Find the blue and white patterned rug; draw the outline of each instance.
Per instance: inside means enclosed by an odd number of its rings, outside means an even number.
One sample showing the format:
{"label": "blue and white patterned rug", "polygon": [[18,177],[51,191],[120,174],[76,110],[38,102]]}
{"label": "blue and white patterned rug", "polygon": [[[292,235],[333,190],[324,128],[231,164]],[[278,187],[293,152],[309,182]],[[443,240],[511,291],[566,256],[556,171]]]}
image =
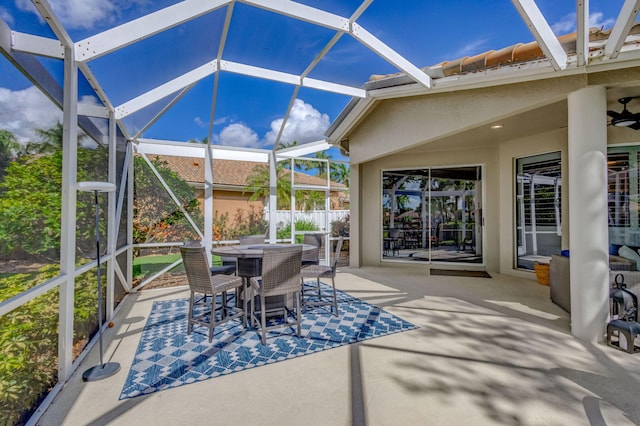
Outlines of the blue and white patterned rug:
{"label": "blue and white patterned rug", "polygon": [[182,299],[154,302],[152,310],[141,336],[137,351],[119,399],[130,398],[252,368],[309,354],[364,340],[417,328],[412,324],[377,307],[339,291],[338,296],[339,316],[330,315],[330,306],[306,310],[302,316],[302,337],[295,336],[295,326],[278,328],[267,333],[267,345],[261,345],[259,334],[254,330],[245,331],[238,320],[216,327],[213,340],[209,344],[206,327],[195,326],[191,336],[186,333],[186,318],[188,310],[188,299]]}

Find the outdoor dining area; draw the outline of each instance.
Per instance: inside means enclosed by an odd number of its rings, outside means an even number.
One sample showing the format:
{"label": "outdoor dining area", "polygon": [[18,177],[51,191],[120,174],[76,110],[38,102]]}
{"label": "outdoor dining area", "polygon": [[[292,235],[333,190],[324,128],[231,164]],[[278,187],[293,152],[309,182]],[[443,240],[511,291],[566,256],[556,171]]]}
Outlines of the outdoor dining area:
{"label": "outdoor dining area", "polygon": [[[407,268],[399,281],[397,268],[390,267],[337,268],[336,278],[340,317],[353,307],[353,299],[372,304],[414,326],[408,330],[340,345],[333,341],[330,351],[311,346],[304,356],[296,356],[304,347],[289,347],[296,338],[294,328],[275,330],[278,335],[288,334],[287,340],[269,335],[266,346],[240,327],[226,331],[222,325],[209,345],[206,328],[196,326],[189,340],[185,329],[189,292],[187,287],[143,291],[125,303],[114,319],[114,327],[106,330],[105,359],[122,363],[122,371],[107,380],[85,383],[81,379],[82,366],[97,363],[97,347],[82,361],[82,365],[38,423],[42,425],[85,425],[147,423],[163,425],[213,422],[223,424],[299,424],[302,418],[307,424],[335,424],[372,425],[421,423],[456,424],[463,417],[473,424],[605,424],[637,424],[640,416],[634,397],[640,389],[634,377],[640,366],[638,358],[605,346],[588,344],[569,335],[569,315],[549,300],[548,288],[531,281],[495,274],[492,279],[426,276],[421,268]],[[179,368],[172,364],[180,353],[197,352],[207,348]],[[303,312],[302,339],[321,325],[311,325]],[[336,324],[324,328],[331,341],[344,326]],[[316,316],[323,322],[335,321],[335,316],[328,311]],[[360,331],[382,311],[370,311]],[[142,388],[142,382],[155,378],[157,387]],[[177,380],[180,373],[189,369],[191,373]],[[253,352],[261,355],[248,361]]]}
{"label": "outdoor dining area", "polygon": [[[509,2],[390,2],[367,0],[195,0],[117,1],[11,0],[0,5],[0,385],[0,425],[30,426],[175,425],[640,425],[640,360],[638,308],[640,265],[640,160],[639,0],[575,2],[516,0]],[[551,256],[549,286],[536,282],[533,261]],[[638,258],[623,272],[610,266],[621,249]]]}
{"label": "outdoor dining area", "polygon": [[[282,314],[283,323],[270,326],[273,328],[287,326],[289,315],[295,319],[296,337],[301,337],[300,319],[303,304],[317,306],[330,305],[335,316],[339,316],[334,278],[343,240],[342,236],[337,240],[335,253],[327,265],[320,265],[320,248],[322,244],[322,235],[306,234],[302,244],[265,244],[265,237],[261,235],[239,237],[239,245],[217,247],[212,250],[213,254],[235,259],[236,264],[219,267],[210,267],[204,245],[190,243],[180,248],[190,292],[187,333],[191,334],[193,325],[207,326],[209,343],[213,339],[215,326],[239,318],[246,330],[258,325],[261,335],[261,343],[266,345],[267,317],[278,312]],[[317,279],[313,293],[304,298],[305,287],[304,278]],[[331,278],[332,286],[325,291],[321,289],[320,278]],[[230,297],[235,299],[235,307],[229,306]],[[325,292],[329,292],[328,300],[322,300]],[[197,306],[203,306],[204,312],[197,312]]]}

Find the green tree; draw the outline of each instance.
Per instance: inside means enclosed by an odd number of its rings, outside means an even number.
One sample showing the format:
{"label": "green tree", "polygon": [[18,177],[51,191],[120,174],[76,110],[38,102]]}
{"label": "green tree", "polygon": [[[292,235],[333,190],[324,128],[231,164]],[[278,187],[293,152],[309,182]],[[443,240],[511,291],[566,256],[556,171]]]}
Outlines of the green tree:
{"label": "green tree", "polygon": [[[177,206],[149,168],[147,163],[142,157],[136,156],[134,160],[134,169],[135,183],[133,231],[135,243],[161,242],[185,240],[198,238],[197,234],[186,218],[181,209]],[[195,189],[182,179],[178,173],[169,168],[167,162],[156,157],[151,159],[152,163],[196,225],[202,229],[204,220],[199,207],[199,202],[196,196]]]}
{"label": "green tree", "polygon": [[[54,128],[36,131],[42,137],[42,142],[30,143],[34,147],[39,146],[38,153],[24,155],[18,160],[11,162],[5,170],[5,178],[0,184],[0,192],[4,193],[0,201],[0,209],[2,216],[0,223],[0,255],[4,257],[18,253],[25,253],[39,258],[52,260],[59,258],[61,223],[62,167],[62,126],[59,122]],[[107,180],[108,151],[102,148],[92,149],[78,148],[78,155],[78,180]],[[94,254],[95,246],[90,237],[94,233],[93,210],[89,208],[93,201],[92,197],[78,197],[77,205],[78,217],[77,216],[78,250],[79,254],[88,256]],[[103,213],[104,209],[106,200],[102,200]]]}
{"label": "green tree", "polygon": [[331,180],[335,182],[341,183],[349,186],[349,177],[350,169],[346,164],[342,163],[331,163],[330,167],[331,171],[330,172]]}
{"label": "green tree", "polygon": [[19,149],[19,145],[13,134],[9,131],[0,129],[0,180],[1,182],[5,174],[5,170],[14,159],[16,153]]}
{"label": "green tree", "polygon": [[[250,201],[262,200],[267,200],[270,194],[270,173],[268,165],[257,165],[253,170],[251,174],[247,177],[245,189],[242,193],[251,192]],[[276,185],[277,208],[281,210],[286,209],[290,209],[291,185],[289,172],[286,167],[285,162],[278,162],[276,166],[277,186]]]}

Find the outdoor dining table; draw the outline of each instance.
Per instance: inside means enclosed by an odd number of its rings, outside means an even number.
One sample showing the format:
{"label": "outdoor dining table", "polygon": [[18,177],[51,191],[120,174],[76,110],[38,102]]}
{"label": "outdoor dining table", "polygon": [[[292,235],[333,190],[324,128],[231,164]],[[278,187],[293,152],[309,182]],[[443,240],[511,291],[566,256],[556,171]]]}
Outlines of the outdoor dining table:
{"label": "outdoor dining table", "polygon": [[[275,243],[277,244],[258,244],[236,245],[212,247],[211,253],[215,255],[229,257],[234,257],[238,260],[237,271],[237,275],[243,278],[245,285],[248,285],[248,280],[252,277],[261,275],[261,271],[262,259],[264,255],[264,249],[268,247],[290,247],[290,244]],[[286,306],[291,306],[291,301],[287,301],[281,296],[267,297],[267,309],[269,310],[281,307],[286,304]],[[293,244],[301,246],[303,253],[317,250],[317,246],[308,244]],[[240,304],[242,295],[236,300]]]}
{"label": "outdoor dining table", "polygon": [[[292,245],[280,243],[272,244],[264,243],[266,244],[255,244],[239,245],[219,246],[213,247],[211,251],[215,255],[242,258],[262,259],[264,253],[264,249],[270,247],[289,247]],[[304,252],[312,251],[318,247],[308,244],[293,244],[296,245],[302,246]]]}

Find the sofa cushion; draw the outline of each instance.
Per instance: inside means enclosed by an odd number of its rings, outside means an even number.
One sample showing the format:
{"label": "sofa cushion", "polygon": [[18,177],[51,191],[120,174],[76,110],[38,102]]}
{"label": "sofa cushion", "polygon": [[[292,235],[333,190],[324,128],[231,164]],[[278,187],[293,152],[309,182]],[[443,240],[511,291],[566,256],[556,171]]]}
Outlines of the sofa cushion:
{"label": "sofa cushion", "polygon": [[636,262],[636,270],[640,270],[640,256],[636,251],[625,245],[625,246],[620,247],[619,251],[618,252],[618,256],[632,260]]}

